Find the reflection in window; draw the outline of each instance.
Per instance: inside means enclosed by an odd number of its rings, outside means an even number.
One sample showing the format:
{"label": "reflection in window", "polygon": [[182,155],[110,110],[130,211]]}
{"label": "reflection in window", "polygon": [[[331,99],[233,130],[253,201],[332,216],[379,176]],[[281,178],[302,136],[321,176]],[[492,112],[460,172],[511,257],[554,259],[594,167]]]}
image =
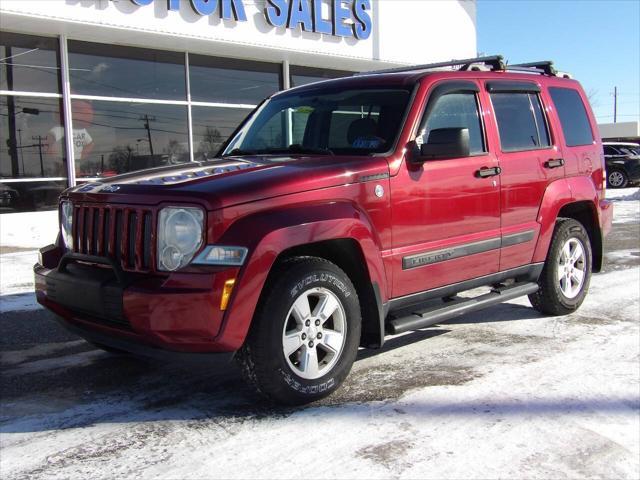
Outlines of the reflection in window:
{"label": "reflection in window", "polygon": [[532,93],[512,92],[514,93],[492,93],[491,97],[498,125],[501,147],[503,151],[514,151],[540,148],[550,146],[549,138],[537,95]]}
{"label": "reflection in window", "polygon": [[280,64],[245,61],[193,55],[189,55],[189,76],[192,101],[245,104],[257,104],[280,89]]}
{"label": "reflection in window", "polygon": [[66,167],[60,99],[7,96],[1,96],[0,104],[0,178],[66,177]]}
{"label": "reflection in window", "polygon": [[59,195],[62,191],[67,188],[67,180],[53,181],[8,182],[0,181],[0,213],[7,213],[27,211],[34,211],[46,209],[56,209]]}
{"label": "reflection in window", "polygon": [[477,154],[485,151],[482,130],[476,97],[475,93],[451,93],[438,98],[430,113],[425,125],[421,131],[422,141],[428,141],[430,130],[449,128],[467,128],[469,132],[470,154]]}
{"label": "reflection in window", "polygon": [[549,91],[558,112],[560,119],[567,146],[573,146],[588,145],[593,142],[593,136],[589,119],[580,95],[577,91],[569,88],[561,88],[551,87]]}
{"label": "reflection in window", "polygon": [[387,151],[396,141],[410,94],[407,90],[395,89],[345,90],[337,92],[332,89],[325,91],[313,89],[309,91],[293,91],[273,97],[255,113],[224,150],[227,155],[236,150],[260,153],[282,153],[283,148],[292,153],[311,150],[326,154],[328,149],[336,154],[353,155],[366,155]]}
{"label": "reflection in window", "polygon": [[204,107],[192,107],[194,159],[195,161],[213,158],[220,148],[222,144],[235,130],[245,117],[252,111],[247,109]]}
{"label": "reflection in window", "polygon": [[101,101],[73,100],[72,105],[74,148],[77,178],[90,177],[105,177],[132,171],[161,166],[181,163],[189,161],[187,117],[187,108],[183,106]]}
{"label": "reflection in window", "polygon": [[52,93],[60,93],[58,43],[56,39],[2,32],[0,39],[0,90],[26,91]]}
{"label": "reflection in window", "polygon": [[67,44],[69,49],[70,77],[72,94],[136,98],[180,100],[186,100],[186,88],[184,62],[184,55],[180,53],[71,41]]}

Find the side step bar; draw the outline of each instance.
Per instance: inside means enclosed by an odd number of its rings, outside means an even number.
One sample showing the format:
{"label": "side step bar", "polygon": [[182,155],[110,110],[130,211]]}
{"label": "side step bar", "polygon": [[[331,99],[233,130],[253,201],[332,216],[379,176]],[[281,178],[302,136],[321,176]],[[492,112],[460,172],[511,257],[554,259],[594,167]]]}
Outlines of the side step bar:
{"label": "side step bar", "polygon": [[529,282],[522,282],[506,286],[502,286],[494,289],[489,293],[473,298],[457,298],[449,302],[444,305],[415,312],[407,316],[391,320],[388,324],[390,334],[397,334],[412,330],[420,329],[475,311],[519,297],[530,294],[535,293],[539,288],[537,283]]}

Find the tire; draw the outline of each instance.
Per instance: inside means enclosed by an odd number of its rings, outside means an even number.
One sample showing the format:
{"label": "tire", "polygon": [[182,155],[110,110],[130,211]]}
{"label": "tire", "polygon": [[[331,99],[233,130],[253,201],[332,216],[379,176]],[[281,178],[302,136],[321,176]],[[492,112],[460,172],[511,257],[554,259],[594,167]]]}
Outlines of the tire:
{"label": "tire", "polygon": [[247,340],[236,356],[246,380],[261,394],[273,402],[289,405],[299,405],[313,402],[329,395],[340,386],[348,374],[355,359],[360,341],[361,321],[360,305],[354,286],[346,274],[334,264],[324,259],[313,257],[296,257],[282,263],[265,289],[252,324]]}
{"label": "tire", "polygon": [[582,224],[572,219],[562,218],[557,221],[546,261],[538,281],[539,289],[536,293],[529,295],[530,302],[535,309],[542,313],[549,315],[565,315],[577,310],[583,302],[588,290],[592,271],[592,252],[589,237]]}
{"label": "tire", "polygon": [[608,187],[613,188],[626,188],[629,183],[629,179],[627,174],[623,170],[615,169],[611,169],[607,174],[607,183]]}

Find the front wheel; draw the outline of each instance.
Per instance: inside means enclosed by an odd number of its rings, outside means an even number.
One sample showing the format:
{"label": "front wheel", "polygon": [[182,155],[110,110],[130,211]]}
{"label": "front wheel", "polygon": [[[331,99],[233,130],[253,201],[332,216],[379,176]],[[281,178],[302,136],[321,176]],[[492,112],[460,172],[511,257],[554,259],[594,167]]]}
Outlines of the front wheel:
{"label": "front wheel", "polygon": [[354,286],[346,274],[334,264],[324,259],[313,257],[298,257],[284,262],[268,285],[258,308],[247,340],[236,356],[246,379],[261,393],[273,401],[291,405],[308,403],[327,396],[339,387],[349,372],[356,356],[360,338],[361,320],[359,301]]}
{"label": "front wheel", "polygon": [[545,314],[554,315],[564,315],[577,310],[584,300],[588,290],[592,269],[592,252],[588,235],[582,224],[572,219],[563,218],[557,221],[546,261],[538,282],[540,288],[536,293],[529,295],[532,306],[537,310]]}

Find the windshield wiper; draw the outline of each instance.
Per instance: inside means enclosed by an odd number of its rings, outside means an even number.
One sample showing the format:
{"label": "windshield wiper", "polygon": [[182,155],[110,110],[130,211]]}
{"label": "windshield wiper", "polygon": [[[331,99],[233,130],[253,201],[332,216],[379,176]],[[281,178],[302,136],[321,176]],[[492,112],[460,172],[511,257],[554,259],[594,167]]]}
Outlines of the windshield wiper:
{"label": "windshield wiper", "polygon": [[221,156],[225,157],[232,156],[253,155],[260,153],[256,150],[244,150],[237,148],[236,148],[232,150],[228,153]]}
{"label": "windshield wiper", "polygon": [[309,147],[303,146],[299,144],[293,144],[286,148],[272,149],[266,149],[260,152],[269,153],[283,153],[310,154],[329,155],[333,156],[334,152],[327,148],[313,147]]}
{"label": "windshield wiper", "polygon": [[334,152],[329,149],[313,147],[306,147],[299,144],[293,144],[285,148],[270,148],[251,150],[245,150],[237,148],[222,156],[225,157],[231,156],[254,155],[286,154],[288,153],[297,154],[308,154],[329,155],[333,156]]}

